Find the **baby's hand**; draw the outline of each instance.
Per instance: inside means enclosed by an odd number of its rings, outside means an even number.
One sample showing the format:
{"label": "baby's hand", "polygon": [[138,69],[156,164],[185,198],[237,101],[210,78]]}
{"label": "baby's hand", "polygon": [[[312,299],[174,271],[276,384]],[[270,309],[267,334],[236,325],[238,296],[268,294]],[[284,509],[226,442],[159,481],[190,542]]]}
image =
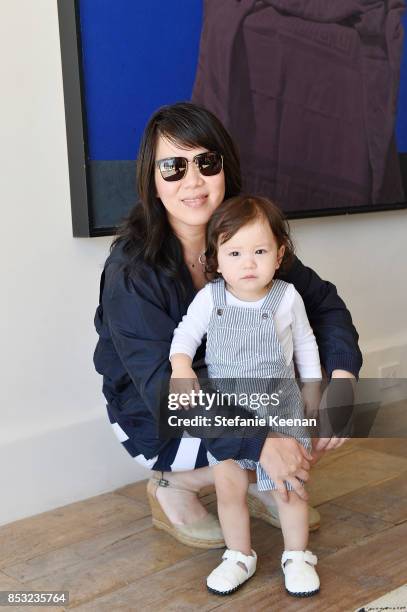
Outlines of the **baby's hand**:
{"label": "baby's hand", "polygon": [[306,418],[315,417],[315,419],[318,415],[321,401],[321,381],[317,380],[315,381],[308,381],[304,382],[301,392],[302,394],[304,405],[304,409]]}
{"label": "baby's hand", "polygon": [[198,393],[200,390],[198,379],[193,369],[189,367],[183,367],[181,368],[174,368],[173,371],[170,382],[170,393],[178,395],[179,400],[178,409],[183,409],[188,410],[190,406],[190,402],[187,402],[187,396],[191,396],[192,391]]}

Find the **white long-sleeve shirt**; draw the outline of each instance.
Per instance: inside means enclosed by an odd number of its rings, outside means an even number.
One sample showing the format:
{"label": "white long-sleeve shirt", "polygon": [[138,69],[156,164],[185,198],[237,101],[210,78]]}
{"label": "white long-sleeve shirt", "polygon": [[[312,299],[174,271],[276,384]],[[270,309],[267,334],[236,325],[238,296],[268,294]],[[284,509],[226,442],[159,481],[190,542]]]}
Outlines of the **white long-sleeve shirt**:
{"label": "white long-sleeve shirt", "polygon": [[[307,317],[303,300],[292,284],[289,284],[274,316],[275,331],[283,349],[287,365],[292,362],[293,356],[301,379],[318,379],[322,378],[318,349],[315,338]],[[180,353],[189,355],[193,360],[197,349],[200,345],[204,336],[207,332],[209,322],[214,305],[210,283],[199,291],[190,305],[186,314],[175,330],[169,356]],[[226,305],[231,306],[260,309],[266,297],[254,302],[240,300],[226,289]]]}

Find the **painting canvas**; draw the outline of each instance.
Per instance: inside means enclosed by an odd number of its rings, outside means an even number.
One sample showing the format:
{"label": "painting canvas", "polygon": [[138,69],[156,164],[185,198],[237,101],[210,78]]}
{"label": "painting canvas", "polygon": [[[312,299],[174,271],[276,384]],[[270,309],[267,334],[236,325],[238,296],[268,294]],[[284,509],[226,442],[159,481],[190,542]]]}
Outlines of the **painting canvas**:
{"label": "painting canvas", "polygon": [[[170,4],[157,0],[58,0],[71,189],[73,231],[76,236],[110,235],[137,200],[135,181],[135,161],[142,132],[149,117],[160,106],[182,100],[192,99],[214,111],[224,122],[236,140],[241,152],[245,189],[275,198],[290,218],[406,207],[405,194],[407,183],[407,53],[402,42],[402,28],[397,24],[400,40],[397,44],[402,53],[400,74],[392,82],[397,88],[397,119],[389,126],[389,113],[370,123],[382,141],[385,132],[388,144],[381,174],[368,159],[375,142],[361,114],[372,111],[368,92],[360,90],[358,36],[350,15],[348,21],[323,23],[278,11],[280,0],[270,0],[264,3],[251,0],[173,0]],[[225,95],[219,97],[216,83],[231,84]],[[339,95],[341,79],[347,79],[348,93]],[[309,79],[316,79],[316,86],[308,87]],[[399,9],[396,17],[407,22]],[[332,129],[335,112],[338,121]],[[380,106],[387,104],[386,94]]]}

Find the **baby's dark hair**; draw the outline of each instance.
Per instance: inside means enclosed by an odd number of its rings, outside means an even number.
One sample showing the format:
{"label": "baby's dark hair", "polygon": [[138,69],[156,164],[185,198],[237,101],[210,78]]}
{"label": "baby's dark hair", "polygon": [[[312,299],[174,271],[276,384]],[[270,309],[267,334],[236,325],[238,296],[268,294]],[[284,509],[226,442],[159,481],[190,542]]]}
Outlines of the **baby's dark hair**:
{"label": "baby's dark hair", "polygon": [[241,195],[226,200],[216,209],[208,223],[206,231],[206,242],[207,248],[205,254],[206,263],[204,272],[209,280],[214,280],[222,275],[217,272],[218,264],[217,253],[219,245],[225,243],[236,234],[238,230],[247,224],[259,219],[268,222],[277,242],[278,247],[285,246],[285,252],[279,268],[276,273],[276,277],[290,267],[294,256],[294,247],[290,235],[288,223],[282,212],[273,202],[265,197]]}

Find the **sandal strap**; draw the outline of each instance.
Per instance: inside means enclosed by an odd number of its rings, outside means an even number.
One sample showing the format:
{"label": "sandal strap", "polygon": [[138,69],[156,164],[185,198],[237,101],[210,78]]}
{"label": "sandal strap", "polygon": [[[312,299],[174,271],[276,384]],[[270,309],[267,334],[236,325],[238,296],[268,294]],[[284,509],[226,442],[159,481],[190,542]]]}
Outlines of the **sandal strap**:
{"label": "sandal strap", "polygon": [[151,477],[151,481],[155,483],[157,486],[165,488],[170,488],[175,491],[186,492],[196,495],[198,494],[198,492],[193,490],[181,487],[174,486],[169,480],[163,477],[164,472],[161,472],[161,477],[159,478],[155,477]]}
{"label": "sandal strap", "polygon": [[228,586],[226,590],[233,590],[248,579],[249,573],[236,563],[226,558],[220,565],[214,569],[208,578],[209,581],[214,582],[220,581],[222,583],[226,583]]}
{"label": "sandal strap", "polygon": [[315,566],[318,560],[317,556],[307,549],[306,551],[284,551],[282,556],[281,563],[283,569],[285,564],[288,560],[297,561],[304,561],[310,565]]}
{"label": "sandal strap", "polygon": [[227,560],[236,563],[236,564],[240,562],[244,564],[248,573],[253,565],[257,561],[257,557],[256,553],[252,549],[252,555],[245,555],[239,551],[227,549],[221,558],[225,561]]}

